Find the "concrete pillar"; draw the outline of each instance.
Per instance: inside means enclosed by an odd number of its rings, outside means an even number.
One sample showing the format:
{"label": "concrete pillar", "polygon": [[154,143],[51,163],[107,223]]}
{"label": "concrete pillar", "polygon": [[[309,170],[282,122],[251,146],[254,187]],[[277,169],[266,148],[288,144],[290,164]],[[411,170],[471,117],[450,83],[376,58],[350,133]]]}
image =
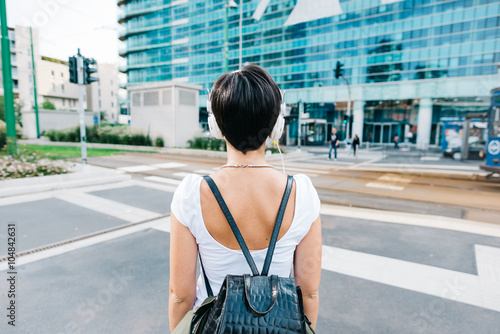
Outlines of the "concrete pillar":
{"label": "concrete pillar", "polygon": [[354,116],[353,127],[352,136],[354,139],[354,135],[358,135],[360,142],[363,142],[363,136],[364,114],[364,108],[365,102],[360,100],[356,100],[354,103],[353,116]]}
{"label": "concrete pillar", "polygon": [[421,98],[420,101],[418,113],[417,118],[418,116],[417,135],[417,146],[416,144],[417,149],[426,150],[429,148],[430,139],[432,122],[432,103],[431,99],[427,98]]}

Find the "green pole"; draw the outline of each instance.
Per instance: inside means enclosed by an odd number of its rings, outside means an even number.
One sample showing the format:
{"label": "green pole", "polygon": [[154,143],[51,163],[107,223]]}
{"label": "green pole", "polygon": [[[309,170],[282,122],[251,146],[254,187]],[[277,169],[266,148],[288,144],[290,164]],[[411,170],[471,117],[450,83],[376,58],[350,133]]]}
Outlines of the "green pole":
{"label": "green pole", "polygon": [[12,78],[11,61],[10,42],[8,34],[8,30],[6,12],[6,7],[5,0],[0,0],[0,12],[1,34],[1,51],[3,78],[4,92],[5,112],[7,131],[7,148],[9,155],[17,154],[16,125],[14,103],[13,83]]}
{"label": "green pole", "polygon": [[37,139],[38,138],[40,137],[39,116],[39,111],[37,99],[37,92],[36,73],[35,64],[34,51],[33,42],[32,31],[32,27],[30,27],[30,38],[31,46],[32,66],[33,76],[34,96],[34,106],[36,118]]}
{"label": "green pole", "polygon": [[229,47],[229,37],[228,18],[229,6],[230,5],[226,4],[226,11],[225,30],[225,73],[229,72],[228,71],[229,61],[228,57],[229,57],[228,51]]}

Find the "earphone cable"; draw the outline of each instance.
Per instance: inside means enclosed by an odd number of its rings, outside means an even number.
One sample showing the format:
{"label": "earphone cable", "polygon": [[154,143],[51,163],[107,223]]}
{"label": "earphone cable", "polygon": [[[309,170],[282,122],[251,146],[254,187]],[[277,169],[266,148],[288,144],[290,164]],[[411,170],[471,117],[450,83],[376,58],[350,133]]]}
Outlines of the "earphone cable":
{"label": "earphone cable", "polygon": [[283,172],[286,176],[284,161],[284,160],[279,144],[277,141],[274,141],[274,143],[275,143],[277,147],[282,161],[282,166]]}

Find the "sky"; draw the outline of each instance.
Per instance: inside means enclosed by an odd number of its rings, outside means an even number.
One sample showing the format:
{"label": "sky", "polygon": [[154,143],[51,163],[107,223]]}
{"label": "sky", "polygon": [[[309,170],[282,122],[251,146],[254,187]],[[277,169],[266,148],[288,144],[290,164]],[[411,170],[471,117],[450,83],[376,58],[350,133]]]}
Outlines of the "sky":
{"label": "sky", "polygon": [[117,21],[117,9],[116,0],[6,0],[8,27],[13,27],[17,25],[30,26],[39,30],[40,55],[65,60],[76,53],[80,47],[82,55],[88,58],[94,58],[100,63],[108,63],[119,64],[121,58],[118,55],[118,42],[117,34],[119,25]]}

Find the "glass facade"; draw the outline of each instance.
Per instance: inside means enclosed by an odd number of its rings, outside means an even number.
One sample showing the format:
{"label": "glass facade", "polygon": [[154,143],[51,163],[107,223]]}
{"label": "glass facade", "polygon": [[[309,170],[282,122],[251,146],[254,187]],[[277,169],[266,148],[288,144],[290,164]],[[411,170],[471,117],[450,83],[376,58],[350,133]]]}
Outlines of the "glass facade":
{"label": "glass facade", "polygon": [[[240,8],[228,8],[229,54],[229,71],[240,68],[240,50],[242,64],[253,63],[261,65],[271,73],[282,89],[297,90],[344,85],[344,81],[335,79],[333,69],[338,60],[344,64],[344,76],[352,86],[385,83],[421,82],[427,80],[493,75],[497,73],[500,60],[500,0],[407,0],[403,1],[377,0],[340,0],[341,14],[287,26],[283,26],[299,0],[271,0],[260,20],[255,20],[252,16],[261,1],[242,0],[236,1],[242,8],[242,36],[240,49]],[[177,79],[209,88],[225,69],[224,54],[227,0],[119,0],[121,30],[120,39],[127,45],[120,53],[127,61],[128,84]],[[410,111],[405,107],[395,113],[381,112],[369,101],[365,101],[365,122],[397,122],[410,121],[415,110]],[[387,99],[380,95],[374,103]],[[333,101],[307,101],[309,102],[339,102]]]}

